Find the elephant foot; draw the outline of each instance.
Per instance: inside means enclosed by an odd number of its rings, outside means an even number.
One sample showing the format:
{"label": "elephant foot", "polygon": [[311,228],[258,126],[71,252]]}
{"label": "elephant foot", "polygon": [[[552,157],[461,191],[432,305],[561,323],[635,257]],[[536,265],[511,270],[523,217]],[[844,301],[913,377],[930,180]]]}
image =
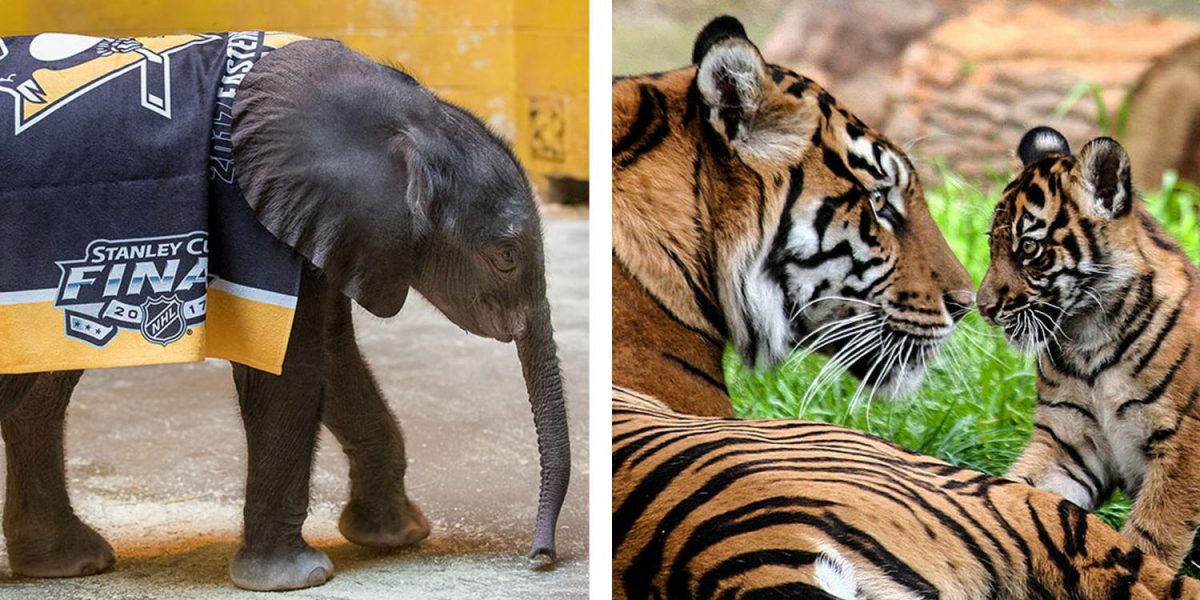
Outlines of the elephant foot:
{"label": "elephant foot", "polygon": [[293,546],[268,550],[253,550],[243,545],[239,549],[232,560],[229,571],[232,582],[240,588],[257,591],[275,591],[299,589],[322,585],[332,577],[334,571],[331,561],[324,553],[309,546],[301,540],[300,547]]}
{"label": "elephant foot", "polygon": [[107,572],[113,568],[116,561],[112,547],[104,538],[72,514],[64,523],[30,523],[27,533],[9,533],[6,537],[10,568],[14,574],[27,577],[47,578],[84,576]]}
{"label": "elephant foot", "polygon": [[407,501],[405,508],[377,509],[373,510],[363,503],[353,500],[345,507],[339,519],[339,530],[350,542],[363,546],[384,549],[395,549],[415,544],[426,538],[430,532],[430,524],[416,504]]}

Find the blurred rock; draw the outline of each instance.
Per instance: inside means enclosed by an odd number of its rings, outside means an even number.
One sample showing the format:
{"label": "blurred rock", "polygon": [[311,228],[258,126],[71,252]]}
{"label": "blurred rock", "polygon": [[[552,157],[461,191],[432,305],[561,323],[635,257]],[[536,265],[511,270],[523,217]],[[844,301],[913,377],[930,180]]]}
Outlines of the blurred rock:
{"label": "blurred rock", "polygon": [[1098,127],[1098,108],[1090,93],[1082,97],[1060,118],[1055,111],[1082,81],[1098,86],[1111,123],[1131,87],[1152,61],[1200,33],[1200,24],[1127,11],[1115,12],[1087,6],[1060,7],[1063,3],[986,1],[971,6],[966,12],[948,19],[905,50],[889,90],[886,114],[880,122],[885,133],[900,143],[918,141],[914,151],[919,157],[944,157],[952,168],[971,177],[1005,169],[1010,164],[1013,149],[1026,129],[1043,123],[1060,129],[1076,146],[1102,133]]}
{"label": "blurred rock", "polygon": [[[978,176],[1009,168],[1014,146],[1026,130],[1041,123],[1059,128],[1076,146],[1102,133],[1098,126],[1098,106],[1089,92],[1059,118],[1055,111],[1082,81],[1097,85],[1112,123],[1125,97],[1152,62],[1200,34],[1200,23],[1118,8],[1100,0],[985,0],[979,3],[966,0],[796,0],[787,7],[777,27],[762,45],[766,59],[795,69],[817,80],[864,120],[907,147],[923,165],[940,158],[965,175]],[[1192,56],[1179,59],[1164,92],[1144,92],[1145,101],[1131,110],[1130,124],[1139,123],[1139,135],[1156,129],[1152,116],[1170,108],[1174,123],[1194,124],[1194,129],[1177,125],[1170,156],[1155,160],[1171,162],[1188,153],[1200,164],[1200,146],[1185,146],[1182,139],[1200,140],[1200,62],[1200,46]],[[1162,168],[1148,164],[1143,173],[1157,181]],[[1178,70],[1190,65],[1193,69],[1187,77]]]}
{"label": "blurred rock", "polygon": [[1144,190],[1160,187],[1162,171],[1169,169],[1177,171],[1182,178],[1200,183],[1200,37],[1162,57],[1143,73],[1130,97],[1126,134],[1122,140],[1130,155],[1135,183]]}
{"label": "blurred rock", "polygon": [[799,0],[791,3],[784,11],[780,22],[761,47],[765,56],[773,62],[793,68],[820,82],[869,123],[877,123],[884,115],[885,97],[877,91],[893,77],[896,59],[912,41],[922,36],[953,13],[964,8],[968,0],[892,0],[888,2],[873,0]]}

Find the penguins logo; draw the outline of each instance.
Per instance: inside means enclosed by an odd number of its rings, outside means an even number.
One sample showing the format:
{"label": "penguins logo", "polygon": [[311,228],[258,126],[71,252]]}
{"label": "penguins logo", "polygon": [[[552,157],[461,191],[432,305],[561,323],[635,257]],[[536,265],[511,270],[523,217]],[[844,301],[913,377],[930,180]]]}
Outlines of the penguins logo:
{"label": "penguins logo", "polygon": [[171,55],[190,47],[219,40],[218,35],[186,35],[133,38],[109,38],[60,33],[46,33],[27,38],[9,38],[7,46],[0,38],[0,91],[14,98],[14,135],[18,135],[57,110],[110,81],[134,71],[139,72],[141,83],[141,106],[166,118],[171,119]]}

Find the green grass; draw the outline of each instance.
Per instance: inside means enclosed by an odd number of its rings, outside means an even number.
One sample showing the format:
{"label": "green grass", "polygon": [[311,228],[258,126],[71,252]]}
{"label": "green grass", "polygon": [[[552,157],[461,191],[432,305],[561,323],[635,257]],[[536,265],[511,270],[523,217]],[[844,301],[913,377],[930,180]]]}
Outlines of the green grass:
{"label": "green grass", "polygon": [[[1032,357],[1014,353],[1000,334],[973,312],[966,317],[929,372],[926,382],[914,397],[900,402],[861,398],[855,406],[851,404],[860,383],[847,374],[804,400],[825,359],[816,356],[767,372],[756,373],[744,368],[732,350],[726,354],[726,376],[737,414],[750,418],[800,418],[841,424],[887,438],[913,450],[969,468],[1000,476],[1023,448],[1031,433],[1036,374]],[[989,257],[985,234],[1005,179],[997,177],[978,187],[943,169],[941,184],[926,191],[930,208],[943,234],[977,285],[987,268]],[[1148,207],[1195,261],[1200,261],[1200,233],[1197,222],[1200,205],[1200,188],[1166,175],[1161,190],[1143,195]],[[1128,514],[1128,502],[1118,496],[1099,513],[1117,528]]]}

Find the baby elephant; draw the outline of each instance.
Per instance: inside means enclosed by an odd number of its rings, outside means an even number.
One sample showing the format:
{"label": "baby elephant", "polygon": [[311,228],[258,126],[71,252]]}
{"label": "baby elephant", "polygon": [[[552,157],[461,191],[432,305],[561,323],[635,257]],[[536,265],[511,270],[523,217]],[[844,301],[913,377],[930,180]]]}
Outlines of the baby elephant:
{"label": "baby elephant", "polygon": [[[232,106],[232,152],[241,193],[263,227],[305,259],[292,328],[280,376],[235,363],[233,371],[247,437],[249,457],[243,544],[232,561],[230,573],[235,585],[253,590],[284,590],[319,585],[333,575],[330,560],[300,537],[309,502],[309,476],[319,422],[329,427],[350,457],[351,497],[338,522],[342,533],[354,543],[389,548],[414,543],[429,534],[429,524],[404,492],[405,457],[402,437],[354,340],[350,298],[380,318],[397,314],[412,287],[467,332],[516,344],[535,419],[542,473],[532,555],[553,561],[555,525],[568,483],[570,460],[564,399],[547,298],[539,214],[525,175],[509,148],[468,112],[439,99],[401,71],[374,62],[331,40],[302,40],[265,54],[243,79]],[[43,577],[82,575],[108,570],[115,563],[111,546],[72,512],[63,473],[63,415],[81,371],[0,375],[0,414],[8,466],[3,528],[14,573]]]}

